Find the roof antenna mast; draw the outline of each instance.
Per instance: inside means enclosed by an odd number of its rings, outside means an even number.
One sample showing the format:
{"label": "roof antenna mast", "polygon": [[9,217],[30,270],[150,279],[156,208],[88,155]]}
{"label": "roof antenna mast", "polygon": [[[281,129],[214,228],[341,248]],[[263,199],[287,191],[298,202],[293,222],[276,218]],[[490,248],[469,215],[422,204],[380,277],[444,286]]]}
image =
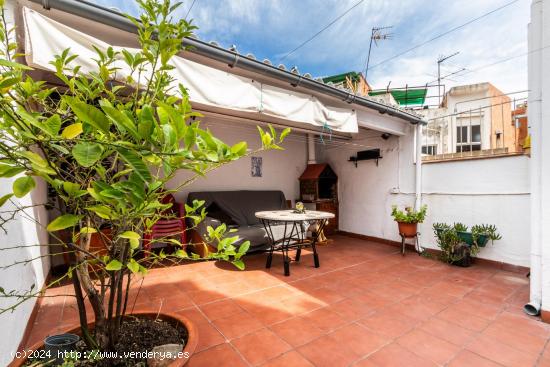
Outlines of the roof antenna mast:
{"label": "roof antenna mast", "polygon": [[446,56],[440,55],[437,60],[437,64],[438,70],[437,74],[438,76],[438,95],[439,105],[441,105],[441,72],[440,74],[441,65],[443,62],[459,54],[461,52],[459,51],[458,51],[454,53]]}
{"label": "roof antenna mast", "polygon": [[368,54],[364,71],[365,80],[367,80],[367,75],[369,67],[370,58],[373,41],[377,47],[378,45],[378,41],[387,40],[391,40],[393,37],[393,33],[387,33],[387,30],[393,28],[393,26],[386,26],[384,27],[372,27],[369,47]]}

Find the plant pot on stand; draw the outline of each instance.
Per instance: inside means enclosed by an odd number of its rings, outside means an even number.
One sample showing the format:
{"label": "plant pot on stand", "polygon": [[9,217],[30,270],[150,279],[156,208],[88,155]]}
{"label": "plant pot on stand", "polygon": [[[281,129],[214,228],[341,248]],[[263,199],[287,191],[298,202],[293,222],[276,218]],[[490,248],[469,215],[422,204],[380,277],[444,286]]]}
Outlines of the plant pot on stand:
{"label": "plant pot on stand", "polygon": [[403,256],[405,255],[406,243],[406,239],[410,238],[414,238],[416,242],[415,243],[415,249],[418,242],[418,223],[397,222],[398,224],[398,230],[402,240],[401,243],[401,252]]}

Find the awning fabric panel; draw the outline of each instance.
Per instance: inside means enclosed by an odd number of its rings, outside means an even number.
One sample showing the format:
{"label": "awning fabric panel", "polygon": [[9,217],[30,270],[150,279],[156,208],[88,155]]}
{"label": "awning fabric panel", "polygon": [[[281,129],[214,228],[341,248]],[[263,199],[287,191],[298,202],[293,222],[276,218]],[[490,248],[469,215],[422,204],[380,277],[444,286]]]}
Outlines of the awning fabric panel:
{"label": "awning fabric panel", "polygon": [[[269,85],[247,78],[233,74],[176,56],[170,62],[176,67],[172,72],[176,84],[182,84],[187,88],[191,102],[239,111],[254,112],[337,131],[351,133],[358,132],[356,112],[350,109],[328,106],[313,96]],[[27,64],[33,67],[52,71],[56,70],[50,63],[56,55],[61,54],[66,48],[70,48],[70,53],[79,56],[71,62],[71,66],[80,65],[82,72],[94,71],[97,67],[93,59],[97,57],[92,45],[102,50],[112,47],[116,50],[122,49],[51,19],[34,10],[24,7],[23,12],[25,27],[25,50]],[[121,58],[116,65],[119,69],[116,77],[124,81],[130,71]],[[124,48],[132,53],[139,50]]]}

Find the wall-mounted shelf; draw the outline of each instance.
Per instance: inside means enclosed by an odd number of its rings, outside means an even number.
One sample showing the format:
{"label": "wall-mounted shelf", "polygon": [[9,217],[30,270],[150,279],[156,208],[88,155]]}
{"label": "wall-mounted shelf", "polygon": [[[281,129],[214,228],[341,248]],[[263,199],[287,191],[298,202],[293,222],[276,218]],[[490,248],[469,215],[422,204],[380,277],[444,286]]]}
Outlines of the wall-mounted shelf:
{"label": "wall-mounted shelf", "polygon": [[348,161],[352,162],[356,165],[354,166],[357,167],[359,161],[370,160],[376,160],[376,164],[378,167],[378,163],[379,159],[383,158],[380,154],[380,149],[371,149],[369,150],[359,151],[355,156],[351,156]]}

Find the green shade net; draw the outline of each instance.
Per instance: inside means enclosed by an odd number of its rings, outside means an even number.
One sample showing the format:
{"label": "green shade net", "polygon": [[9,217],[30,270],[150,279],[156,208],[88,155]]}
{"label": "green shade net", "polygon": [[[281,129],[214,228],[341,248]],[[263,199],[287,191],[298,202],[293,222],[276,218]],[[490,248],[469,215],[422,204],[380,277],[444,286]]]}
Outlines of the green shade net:
{"label": "green shade net", "polygon": [[[427,89],[423,88],[422,89],[392,90],[390,89],[389,91],[398,104],[406,106],[411,105],[423,105],[427,94]],[[388,93],[388,90],[377,90],[369,92],[370,96],[382,95]]]}
{"label": "green shade net", "polygon": [[352,82],[357,83],[360,79],[360,74],[356,72],[349,72],[345,73],[332,76],[330,76],[322,78],[324,83],[328,83],[330,82],[336,84],[344,82],[346,79],[346,77],[350,78]]}

